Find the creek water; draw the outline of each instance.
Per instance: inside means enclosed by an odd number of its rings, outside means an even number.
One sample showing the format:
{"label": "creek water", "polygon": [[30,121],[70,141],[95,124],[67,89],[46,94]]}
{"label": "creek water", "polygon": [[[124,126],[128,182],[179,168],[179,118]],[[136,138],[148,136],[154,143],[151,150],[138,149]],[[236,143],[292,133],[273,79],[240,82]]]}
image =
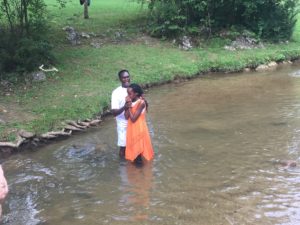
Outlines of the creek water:
{"label": "creek water", "polygon": [[300,166],[293,168],[284,168],[277,161],[282,160],[292,160],[299,161],[300,139],[300,76],[298,77],[299,64],[264,73],[235,74],[227,75],[214,74],[190,81],[151,89],[147,94],[150,105],[148,116],[149,124],[155,150],[155,160],[138,167],[119,159],[116,145],[115,122],[113,118],[108,118],[100,128],[42,148],[34,152],[29,151],[11,156],[3,164],[10,187],[10,193],[4,205],[3,225],[30,225],[43,224],[47,225],[120,224],[196,224],[212,225],[253,224],[259,225],[278,224],[300,224]]}

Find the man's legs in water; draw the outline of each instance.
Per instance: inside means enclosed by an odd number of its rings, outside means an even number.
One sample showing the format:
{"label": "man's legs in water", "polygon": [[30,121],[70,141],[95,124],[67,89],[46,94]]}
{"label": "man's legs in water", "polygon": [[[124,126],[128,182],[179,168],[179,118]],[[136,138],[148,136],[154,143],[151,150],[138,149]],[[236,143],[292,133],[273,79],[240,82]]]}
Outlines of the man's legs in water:
{"label": "man's legs in water", "polygon": [[126,147],[120,147],[119,154],[120,158],[124,159],[125,157],[125,151]]}

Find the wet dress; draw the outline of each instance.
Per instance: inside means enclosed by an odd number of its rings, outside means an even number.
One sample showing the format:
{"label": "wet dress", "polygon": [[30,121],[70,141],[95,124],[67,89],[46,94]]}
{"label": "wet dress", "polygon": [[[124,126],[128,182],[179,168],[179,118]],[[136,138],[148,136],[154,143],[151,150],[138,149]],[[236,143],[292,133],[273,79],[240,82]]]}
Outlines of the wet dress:
{"label": "wet dress", "polygon": [[[127,132],[126,141],[126,146],[125,157],[127,160],[134,161],[137,157],[137,156],[141,154],[141,155],[144,159],[149,160],[153,159],[154,155],[154,153],[149,132],[146,121],[146,111],[144,108],[143,111],[135,122],[132,122],[130,118],[128,120]],[[134,114],[142,103],[143,102],[142,100],[138,100],[132,104],[132,108],[130,108],[132,114]]]}

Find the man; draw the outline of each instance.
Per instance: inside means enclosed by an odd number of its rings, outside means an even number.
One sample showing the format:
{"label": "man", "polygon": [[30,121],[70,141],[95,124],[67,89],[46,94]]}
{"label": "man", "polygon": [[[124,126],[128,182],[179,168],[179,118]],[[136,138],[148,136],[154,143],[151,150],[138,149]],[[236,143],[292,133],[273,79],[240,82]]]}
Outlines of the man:
{"label": "man", "polygon": [[130,75],[128,71],[126,70],[121,70],[118,74],[121,85],[112,92],[111,101],[111,111],[113,115],[116,119],[117,126],[118,142],[118,146],[120,147],[119,154],[121,158],[125,158],[126,140],[127,120],[126,120],[124,115],[125,109],[127,109],[130,105],[130,100],[126,98],[128,94],[127,93],[127,88],[129,87],[130,83]]}
{"label": "man", "polygon": [[1,220],[2,210],[2,205],[1,205],[3,202],[5,198],[8,193],[8,187],[7,182],[4,176],[3,169],[2,171],[2,167],[0,164],[0,218]]}

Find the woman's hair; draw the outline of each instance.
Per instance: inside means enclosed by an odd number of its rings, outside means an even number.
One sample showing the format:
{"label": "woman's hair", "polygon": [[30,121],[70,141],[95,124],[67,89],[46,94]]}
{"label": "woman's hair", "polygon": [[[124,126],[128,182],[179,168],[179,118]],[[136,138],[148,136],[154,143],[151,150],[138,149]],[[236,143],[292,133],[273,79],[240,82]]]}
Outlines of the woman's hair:
{"label": "woman's hair", "polygon": [[129,85],[129,86],[133,91],[134,92],[139,96],[137,97],[141,97],[144,93],[142,89],[138,84],[133,83]]}
{"label": "woman's hair", "polygon": [[[142,97],[143,93],[144,94],[143,90],[140,85],[133,83],[129,85],[129,89],[130,88],[132,89],[134,93],[136,93],[138,97]],[[146,109],[148,112],[148,103],[145,99]]]}

